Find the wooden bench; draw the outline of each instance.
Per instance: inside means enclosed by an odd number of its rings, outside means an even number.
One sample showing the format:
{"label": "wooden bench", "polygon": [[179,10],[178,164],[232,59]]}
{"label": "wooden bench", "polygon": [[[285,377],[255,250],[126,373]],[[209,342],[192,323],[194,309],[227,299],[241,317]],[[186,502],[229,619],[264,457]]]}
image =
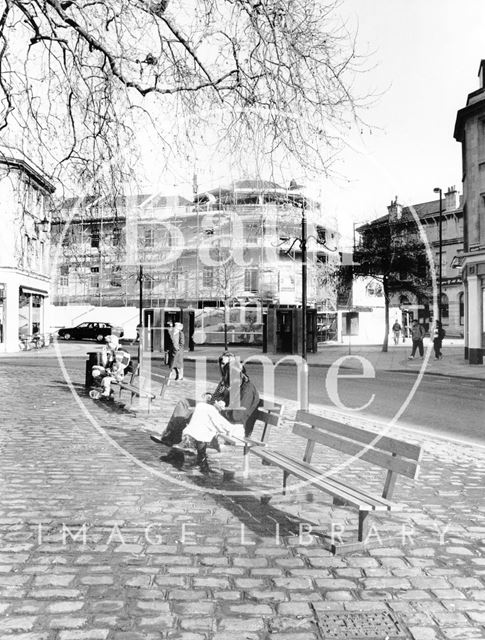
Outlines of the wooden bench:
{"label": "wooden bench", "polygon": [[[132,405],[134,397],[146,398],[148,406],[148,413],[150,413],[152,400],[153,401],[158,395],[151,390],[151,385],[147,379],[139,375],[139,364],[132,374],[129,382],[122,381],[117,383],[119,387],[119,399],[121,399],[121,395],[123,391],[128,391],[130,394],[130,409]],[[158,397],[163,398],[166,389],[170,382],[169,376],[155,374],[162,379],[160,391]]]}
{"label": "wooden bench", "polygon": [[[401,511],[405,505],[391,501],[392,495],[398,474],[415,480],[418,474],[422,452],[419,446],[368,430],[354,427],[300,410],[297,414],[293,427],[293,434],[306,439],[306,444],[303,459],[299,460],[287,454],[271,449],[264,443],[249,442],[245,445],[249,453],[283,470],[283,494],[286,494],[288,476],[292,475],[320,490],[325,491],[333,497],[334,504],[349,505],[357,508],[359,512],[358,527],[358,545],[345,545],[346,549],[360,547],[366,537],[368,529],[367,517],[370,511]],[[332,470],[327,474],[323,471],[311,465],[315,445],[321,445],[387,470],[382,493],[376,494],[365,489],[357,481],[353,483],[346,482],[342,477],[346,471],[344,460],[338,463],[335,475]],[[244,472],[249,473],[248,461]],[[332,543],[332,550],[336,552],[336,547]]]}

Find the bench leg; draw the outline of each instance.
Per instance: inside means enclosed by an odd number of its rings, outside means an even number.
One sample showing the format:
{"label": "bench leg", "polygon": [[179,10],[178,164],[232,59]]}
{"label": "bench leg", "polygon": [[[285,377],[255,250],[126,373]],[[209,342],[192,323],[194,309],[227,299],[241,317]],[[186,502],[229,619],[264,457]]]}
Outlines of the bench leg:
{"label": "bench leg", "polygon": [[248,479],[249,475],[249,454],[250,456],[249,448],[246,444],[244,448],[243,459],[243,477]]}
{"label": "bench leg", "polygon": [[287,480],[290,474],[286,471],[283,471],[283,485],[282,494],[285,495],[286,495]]}
{"label": "bench leg", "polygon": [[358,535],[358,542],[362,542],[367,535],[368,527],[368,523],[367,519],[369,512],[367,511],[359,511]]}

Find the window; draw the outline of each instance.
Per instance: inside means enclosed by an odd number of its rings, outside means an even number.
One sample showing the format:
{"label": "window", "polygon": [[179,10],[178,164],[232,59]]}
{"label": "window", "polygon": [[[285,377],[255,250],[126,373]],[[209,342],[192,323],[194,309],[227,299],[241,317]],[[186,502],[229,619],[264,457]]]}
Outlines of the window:
{"label": "window", "polygon": [[90,276],[90,288],[99,288],[99,274],[94,274]]}
{"label": "window", "polygon": [[62,246],[69,246],[71,239],[71,230],[69,229],[67,229],[63,235],[62,240]]}
{"label": "window", "polygon": [[69,265],[61,265],[60,267],[60,271],[59,284],[61,287],[67,287],[69,284]]}
{"label": "window", "polygon": [[441,300],[441,316],[443,320],[449,318],[449,307],[448,296],[444,293],[442,293]]}
{"label": "window", "polygon": [[478,123],[478,134],[479,156],[479,160],[485,160],[485,119],[481,119]]}
{"label": "window", "polygon": [[114,227],[113,232],[113,246],[119,246],[121,242],[121,229],[117,227]]}
{"label": "window", "polygon": [[259,289],[259,269],[254,268],[245,269],[244,278],[244,290],[250,292],[256,293]]}
{"label": "window", "polygon": [[99,273],[99,266],[94,266],[96,267],[91,267],[90,269],[91,273]]}
{"label": "window", "polygon": [[342,336],[357,336],[359,333],[359,312],[346,312],[342,314]]}
{"label": "window", "polygon": [[45,244],[44,242],[40,242],[40,262],[39,267],[40,265],[40,271],[43,272],[45,268]]}
{"label": "window", "polygon": [[27,235],[25,235],[25,247],[24,264],[27,268],[31,268],[32,254],[31,256],[32,248],[32,243],[30,237]]}
{"label": "window", "polygon": [[111,272],[110,285],[113,287],[121,287],[121,266],[117,265],[116,265],[111,268]]}
{"label": "window", "polygon": [[208,288],[212,288],[214,285],[214,268],[209,266],[205,266],[203,267],[202,278],[202,283],[203,287]]}
{"label": "window", "polygon": [[381,283],[374,281],[372,281],[367,284],[366,289],[366,294],[370,297],[382,297],[383,295],[383,287]]}
{"label": "window", "polygon": [[[435,266],[437,273],[438,276],[439,274],[440,262],[440,255],[439,250],[435,252]],[[442,263],[441,261],[442,269],[443,273],[444,273],[447,265],[447,258],[446,251],[442,251],[442,258],[441,256]]]}
{"label": "window", "polygon": [[91,233],[91,239],[90,244],[92,248],[99,248],[100,240],[99,228],[94,226],[91,230],[90,235]]}
{"label": "window", "polygon": [[153,248],[154,246],[154,230],[150,228],[144,230],[144,244],[145,248]]}
{"label": "window", "polygon": [[464,304],[464,293],[460,293],[459,298],[459,322],[460,326],[464,326],[464,317],[465,313]]}
{"label": "window", "polygon": [[250,245],[258,243],[258,238],[260,233],[260,229],[255,221],[243,221],[243,242]]}

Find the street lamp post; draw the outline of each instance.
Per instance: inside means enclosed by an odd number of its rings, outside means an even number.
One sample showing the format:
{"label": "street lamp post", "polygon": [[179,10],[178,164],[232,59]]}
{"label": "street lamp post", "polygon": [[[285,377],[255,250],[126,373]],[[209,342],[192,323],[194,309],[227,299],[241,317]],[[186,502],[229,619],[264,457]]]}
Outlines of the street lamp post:
{"label": "street lamp post", "polygon": [[434,188],[434,193],[439,193],[439,265],[438,298],[438,319],[441,324],[442,318],[442,216],[443,212],[442,203],[442,189],[438,187]]}
{"label": "street lamp post", "polygon": [[305,200],[302,201],[301,231],[302,271],[302,357],[305,361],[307,358],[307,223],[305,205]]}

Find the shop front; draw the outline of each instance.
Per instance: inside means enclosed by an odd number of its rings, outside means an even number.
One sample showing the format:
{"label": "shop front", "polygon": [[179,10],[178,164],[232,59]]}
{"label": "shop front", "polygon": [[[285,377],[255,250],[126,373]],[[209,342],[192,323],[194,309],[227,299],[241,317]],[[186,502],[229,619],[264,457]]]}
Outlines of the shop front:
{"label": "shop front", "polygon": [[23,345],[28,347],[32,341],[39,341],[39,344],[49,343],[46,333],[45,318],[45,304],[48,292],[27,287],[19,286],[18,311],[18,330],[19,340]]}
{"label": "shop front", "polygon": [[[22,276],[11,272],[7,274],[4,270],[0,275],[0,352],[9,353],[49,344],[49,340],[47,320],[47,310],[48,290],[44,281],[38,282],[39,286],[32,286],[31,282],[27,285],[22,284]],[[30,282],[34,278],[27,278]]]}

